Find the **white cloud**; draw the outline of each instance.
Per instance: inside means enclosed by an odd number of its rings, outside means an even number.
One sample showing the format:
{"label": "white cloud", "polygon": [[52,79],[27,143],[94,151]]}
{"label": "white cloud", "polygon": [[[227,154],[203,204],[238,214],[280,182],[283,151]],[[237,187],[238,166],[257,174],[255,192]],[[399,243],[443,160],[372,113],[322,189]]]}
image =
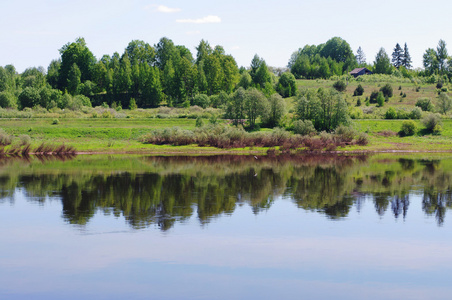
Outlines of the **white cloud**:
{"label": "white cloud", "polygon": [[168,13],[172,13],[181,11],[181,9],[179,8],[171,8],[163,5],[159,5],[158,7],[157,5],[157,11],[159,12]]}
{"label": "white cloud", "polygon": [[162,5],[148,5],[150,6],[146,6],[145,9],[154,9],[154,11],[165,13],[173,13],[181,11],[181,9],[179,8],[172,8]]}
{"label": "white cloud", "polygon": [[205,17],[197,19],[182,19],[176,20],[176,22],[181,23],[192,23],[196,24],[215,23],[219,23],[221,22],[221,18],[217,16],[210,15]]}

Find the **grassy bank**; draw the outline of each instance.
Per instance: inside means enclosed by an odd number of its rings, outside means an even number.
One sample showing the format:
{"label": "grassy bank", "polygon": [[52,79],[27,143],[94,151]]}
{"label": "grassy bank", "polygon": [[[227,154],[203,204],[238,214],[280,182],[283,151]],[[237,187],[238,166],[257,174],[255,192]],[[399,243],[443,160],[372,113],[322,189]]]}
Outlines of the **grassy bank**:
{"label": "grassy bank", "polygon": [[[80,152],[105,152],[118,153],[123,152],[146,153],[240,153],[265,153],[269,147],[258,145],[251,147],[227,149],[228,148],[202,147],[192,144],[180,146],[144,144],[141,138],[156,129],[171,128],[176,126],[184,130],[195,130],[195,119],[172,118],[166,119],[148,118],[96,119],[67,118],[58,120],[58,124],[54,124],[54,119],[46,118],[12,119],[0,118],[0,127],[8,134],[13,136],[13,143],[19,143],[21,135],[30,137],[32,147],[37,147],[44,142],[53,145],[65,144],[73,147]],[[358,131],[367,133],[370,141],[366,146],[352,145],[337,148],[338,151],[387,151],[391,150],[412,151],[452,151],[452,120],[447,119],[443,120],[443,130],[441,135],[416,135],[409,137],[400,137],[395,134],[400,130],[403,120],[354,120],[354,126]],[[420,121],[416,121],[419,129],[423,127]]]}

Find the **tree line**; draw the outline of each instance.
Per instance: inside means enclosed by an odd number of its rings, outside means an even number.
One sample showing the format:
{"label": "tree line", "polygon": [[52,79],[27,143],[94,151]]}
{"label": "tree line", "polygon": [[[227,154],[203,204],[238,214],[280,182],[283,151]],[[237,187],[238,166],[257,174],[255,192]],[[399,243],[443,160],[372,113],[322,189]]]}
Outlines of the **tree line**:
{"label": "tree line", "polygon": [[[291,97],[297,93],[295,78],[313,79],[344,75],[357,67],[366,67],[375,73],[396,75],[405,77],[440,75],[448,81],[452,76],[452,59],[448,54],[445,41],[440,40],[436,49],[428,48],[423,57],[424,70],[412,70],[411,58],[406,42],[403,48],[397,43],[392,54],[392,60],[382,47],[377,54],[373,64],[367,64],[364,50],[359,46],[356,56],[347,42],[339,37],[335,37],[320,45],[307,45],[293,53],[288,63],[289,72],[269,67],[264,60],[256,54],[247,68],[238,66],[233,56],[226,54],[224,48],[219,45],[212,47],[206,40],[201,40],[196,49],[196,56],[185,46],[177,45],[170,39],[163,37],[153,46],[143,41],[134,40],[129,43],[122,54],[104,55],[98,60],[81,37],[59,49],[60,58],[52,61],[46,70],[42,67],[27,69],[19,75],[12,64],[0,68],[0,107],[21,109],[38,106],[48,109],[57,108],[69,108],[74,109],[86,106],[116,103],[121,106],[147,108],[162,105],[180,107],[194,105],[219,107],[227,110],[234,99],[234,94],[241,88],[245,90],[255,89],[270,99],[271,95],[277,93],[283,97]],[[237,119],[243,117],[239,111]]]}

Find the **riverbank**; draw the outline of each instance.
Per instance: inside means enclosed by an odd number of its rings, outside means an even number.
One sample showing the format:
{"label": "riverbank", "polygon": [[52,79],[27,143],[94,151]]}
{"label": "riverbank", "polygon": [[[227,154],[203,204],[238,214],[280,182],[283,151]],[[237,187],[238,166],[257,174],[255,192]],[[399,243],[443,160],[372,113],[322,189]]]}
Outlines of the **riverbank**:
{"label": "riverbank", "polygon": [[[12,119],[0,118],[0,128],[13,137],[13,143],[19,143],[21,139],[28,139],[31,143],[31,147],[35,148],[44,143],[54,145],[65,145],[73,147],[78,154],[148,153],[153,154],[189,154],[193,155],[226,154],[266,154],[269,147],[252,147],[223,149],[212,147],[201,147],[197,145],[190,145],[178,146],[145,144],[140,141],[141,137],[156,129],[178,127],[185,130],[191,130],[195,129],[196,120],[179,118],[162,119],[156,118],[93,119],[83,118],[60,118],[57,122],[50,118],[29,118],[25,119],[17,118]],[[331,152],[348,153],[405,152],[452,152],[452,120],[443,120],[443,130],[440,135],[416,135],[408,137],[400,137],[396,134],[402,125],[403,120],[355,120],[353,125],[355,129],[368,135],[368,145],[339,146]],[[279,146],[271,150],[279,151]],[[418,128],[422,127],[419,121]]]}

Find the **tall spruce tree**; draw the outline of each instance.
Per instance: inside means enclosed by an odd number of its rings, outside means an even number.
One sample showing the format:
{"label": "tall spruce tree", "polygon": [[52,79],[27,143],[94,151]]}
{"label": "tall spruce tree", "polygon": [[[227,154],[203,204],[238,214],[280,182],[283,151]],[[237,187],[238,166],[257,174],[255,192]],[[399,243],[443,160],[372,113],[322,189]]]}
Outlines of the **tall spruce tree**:
{"label": "tall spruce tree", "polygon": [[392,54],[392,64],[398,69],[402,64],[403,59],[404,55],[404,52],[399,43],[397,43]]}
{"label": "tall spruce tree", "polygon": [[356,59],[359,66],[361,66],[365,64],[366,62],[366,57],[364,52],[361,47],[360,45],[357,51]]}
{"label": "tall spruce tree", "polygon": [[412,64],[411,56],[410,56],[408,48],[406,43],[405,42],[403,53],[402,64],[406,69],[410,69],[412,66],[411,62]]}

